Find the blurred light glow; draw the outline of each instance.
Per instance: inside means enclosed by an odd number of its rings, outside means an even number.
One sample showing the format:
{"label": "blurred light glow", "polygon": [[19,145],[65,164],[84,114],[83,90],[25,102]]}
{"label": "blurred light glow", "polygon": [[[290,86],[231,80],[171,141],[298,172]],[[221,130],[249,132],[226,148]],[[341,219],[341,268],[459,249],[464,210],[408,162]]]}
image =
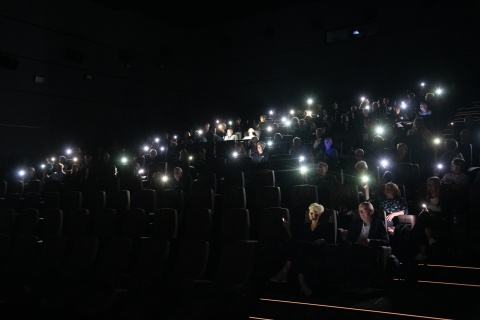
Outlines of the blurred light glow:
{"label": "blurred light glow", "polygon": [[406,104],[403,100],[401,103],[401,108],[404,109],[406,108]]}
{"label": "blurred light glow", "polygon": [[290,115],[294,115],[295,112],[292,108],[290,111]]}
{"label": "blurred light glow", "polygon": [[198,130],[198,132],[200,135],[203,134],[203,130]]}
{"label": "blurred light glow", "polygon": [[370,106],[368,105],[364,107],[366,108],[364,109],[369,110],[370,108]]}
{"label": "blurred light glow", "polygon": [[234,123],[231,121],[229,121],[228,124],[231,125]]}
{"label": "blurred light glow", "polygon": [[423,87],[425,87],[425,83],[423,82],[422,81],[420,85]]}
{"label": "blurred light glow", "polygon": [[275,114],[274,113],[273,110],[270,110],[269,113],[271,115]]}
{"label": "blurred light glow", "polygon": [[145,145],[143,148],[144,151],[149,151],[149,147]]}
{"label": "blurred light glow", "polygon": [[50,160],[53,162],[56,160],[55,156],[54,158],[53,156]]}
{"label": "blurred light glow", "polygon": [[365,97],[363,95],[360,99],[362,102],[365,101]]}
{"label": "blurred light glow", "polygon": [[126,164],[128,160],[127,159],[126,157],[122,157],[121,159],[121,163],[124,164]]}
{"label": "blurred light glow", "polygon": [[380,135],[382,134],[386,131],[385,130],[383,127],[377,127],[375,131],[377,135],[378,134]]}
{"label": "blurred light glow", "polygon": [[75,156],[73,159],[74,162],[77,162],[78,160],[77,156],[76,158]]}
{"label": "blurred light glow", "polygon": [[238,157],[238,153],[236,152],[234,152],[233,155],[234,158]]}
{"label": "blurred light glow", "polygon": [[287,121],[287,118],[286,117],[282,117],[281,121],[284,123],[288,122]]}
{"label": "blurred light glow", "polygon": [[161,147],[160,150],[163,151],[166,149],[163,147]]}
{"label": "blurred light glow", "polygon": [[47,166],[45,164],[41,164],[40,168],[41,167],[43,169]]}
{"label": "blurred light glow", "polygon": [[161,178],[163,182],[166,182],[168,180],[168,176],[164,175],[165,176],[161,176],[163,177]]}
{"label": "blurred light glow", "polygon": [[443,89],[439,88],[437,88],[435,92],[437,92],[435,93],[439,95],[443,94]]}
{"label": "blurred light glow", "polygon": [[175,135],[172,137],[176,140],[177,139],[177,135]]}
{"label": "blurred light glow", "polygon": [[310,116],[311,118],[312,114],[312,111],[308,111],[306,112],[307,116]]}
{"label": "blurred light glow", "polygon": [[388,165],[389,164],[387,160],[386,159],[382,159],[384,160],[381,160],[381,164],[383,168],[386,168]]}
{"label": "blurred light glow", "polygon": [[268,128],[267,126],[267,131],[271,132],[272,131],[272,127],[270,125]]}
{"label": "blurred light glow", "polygon": [[139,174],[143,174],[144,173],[144,169],[140,169],[139,172]]}
{"label": "blurred light glow", "polygon": [[364,183],[367,183],[369,180],[368,176],[362,176],[361,180],[363,184]]}
{"label": "blurred light glow", "polygon": [[300,162],[302,162],[306,159],[305,158],[304,156],[300,156],[299,159]]}
{"label": "blurred light glow", "polygon": [[273,142],[272,141],[268,141],[267,144],[268,146],[272,146],[273,144]]}
{"label": "blurred light glow", "polygon": [[306,174],[307,172],[308,171],[306,166],[301,166],[300,169],[301,174]]}
{"label": "blurred light glow", "polygon": [[189,160],[193,160],[193,156],[189,156],[188,160],[189,158]]}
{"label": "blurred light glow", "polygon": [[307,104],[309,105],[313,104],[313,100],[314,99],[310,98],[308,99],[307,100]]}
{"label": "blurred light glow", "polygon": [[435,143],[433,144],[439,145],[441,143],[441,139],[439,138],[435,138],[433,142]]}
{"label": "blurred light glow", "polygon": [[25,171],[23,170],[21,170],[18,172],[19,176],[23,177],[25,175]]}
{"label": "blurred light glow", "polygon": [[66,152],[67,155],[69,155],[73,152],[72,151],[71,149],[67,149]]}
{"label": "blurred light glow", "polygon": [[155,142],[157,143],[161,140],[159,138],[155,138]]}
{"label": "blurred light glow", "polygon": [[218,120],[216,120],[216,124],[219,124],[220,121]]}
{"label": "blurred light glow", "polygon": [[437,168],[439,169],[443,169],[443,165],[441,164],[437,164]]}

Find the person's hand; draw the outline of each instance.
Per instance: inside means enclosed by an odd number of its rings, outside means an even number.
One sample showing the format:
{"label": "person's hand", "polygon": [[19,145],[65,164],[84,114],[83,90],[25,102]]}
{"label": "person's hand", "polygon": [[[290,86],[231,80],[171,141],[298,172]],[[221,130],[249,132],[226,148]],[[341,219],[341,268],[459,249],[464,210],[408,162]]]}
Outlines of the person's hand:
{"label": "person's hand", "polygon": [[324,239],[318,239],[314,241],[315,244],[320,245],[324,244],[326,243]]}
{"label": "person's hand", "polygon": [[368,246],[370,241],[368,238],[364,238],[360,240],[359,243],[364,246]]}
{"label": "person's hand", "polygon": [[392,220],[395,216],[392,212],[390,215],[389,213],[386,217],[387,222],[388,221],[392,221]]}
{"label": "person's hand", "polygon": [[348,230],[347,230],[340,228],[339,230],[342,238],[345,240],[347,239],[348,234]]}

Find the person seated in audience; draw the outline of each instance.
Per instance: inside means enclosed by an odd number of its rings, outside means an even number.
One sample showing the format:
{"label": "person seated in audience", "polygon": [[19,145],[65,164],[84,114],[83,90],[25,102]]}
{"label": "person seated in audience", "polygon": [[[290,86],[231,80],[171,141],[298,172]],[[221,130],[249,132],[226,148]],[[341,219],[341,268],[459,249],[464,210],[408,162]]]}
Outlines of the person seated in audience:
{"label": "person seated in audience", "polygon": [[327,163],[323,162],[318,162],[317,169],[314,176],[310,178],[308,182],[313,185],[317,186],[317,190],[318,198],[319,202],[324,203],[328,208],[330,205],[330,191],[333,185],[334,186],[340,185],[340,183],[336,176],[328,173],[329,167]]}
{"label": "person seated in audience", "polygon": [[372,144],[368,147],[367,152],[367,158],[374,163],[378,163],[385,155],[385,141],[383,137],[379,135],[375,135],[372,141]]}
{"label": "person seated in audience", "polygon": [[168,188],[171,189],[178,190],[182,190],[184,193],[184,197],[185,199],[189,199],[191,193],[192,183],[192,177],[188,174],[184,173],[182,169],[179,167],[175,167],[173,170],[173,179],[169,179],[168,182]]}
{"label": "person seated in audience", "polygon": [[103,161],[98,164],[98,178],[102,184],[106,182],[110,179],[115,178],[117,173],[117,169],[115,165],[111,159],[110,155],[108,152],[104,152],[102,156]]}
{"label": "person seated in audience", "polygon": [[159,157],[157,150],[152,148],[149,152],[149,154],[145,156],[145,162],[144,160],[145,165],[147,165],[151,163],[160,162],[162,162],[162,159],[160,155]]}
{"label": "person seated in audience", "polygon": [[316,128],[315,133],[315,137],[313,143],[313,152],[316,154],[318,154],[320,150],[321,147],[322,149],[324,145],[323,140],[323,128]]}
{"label": "person seated in audience", "polygon": [[468,175],[464,173],[465,171],[465,160],[464,160],[460,158],[456,158],[452,160],[451,165],[451,171],[445,174],[441,180],[440,182],[444,184],[448,184],[452,185],[453,189],[460,185],[464,185],[468,184],[470,179]]}
{"label": "person seated in audience", "polygon": [[234,133],[232,128],[228,128],[227,131],[226,135],[222,138],[226,141],[237,141],[238,139],[237,135],[235,134]]}
{"label": "person seated in audience", "polygon": [[274,137],[273,138],[273,143],[269,148],[269,152],[270,158],[272,155],[283,154],[287,154],[286,148],[284,143],[282,134],[280,133],[275,133]]}
{"label": "person seated in audience", "polygon": [[307,153],[305,148],[302,146],[302,142],[301,138],[297,137],[294,137],[292,141],[292,146],[290,147],[289,154],[295,156],[295,157],[306,156]]}
{"label": "person seated in audience", "polygon": [[362,202],[358,208],[359,219],[353,219],[348,229],[349,230],[339,229],[342,240],[350,250],[348,255],[349,261],[345,264],[348,269],[347,274],[347,283],[354,282],[360,287],[367,287],[372,272],[376,261],[376,248],[383,246],[388,246],[389,242],[386,227],[383,221],[374,215],[374,206],[369,202]]}
{"label": "person seated in audience", "polygon": [[284,226],[287,234],[290,240],[284,250],[285,259],[285,263],[282,269],[274,276],[270,278],[270,282],[280,282],[284,283],[288,281],[288,277],[290,270],[294,267],[298,273],[298,277],[301,292],[307,296],[311,295],[312,291],[305,279],[306,263],[309,258],[321,257],[323,254],[323,246],[328,243],[334,243],[335,232],[325,219],[320,219],[324,211],[323,205],[317,203],[313,203],[308,207],[309,222],[305,224],[301,239],[293,240],[290,232],[290,228],[288,222],[284,220]]}
{"label": "person seated in audience", "polygon": [[193,142],[196,144],[201,143],[205,143],[207,142],[207,138],[204,135],[202,130],[196,130],[194,133],[194,137]]}
{"label": "person seated in audience", "polygon": [[70,170],[70,168],[68,164],[67,158],[65,156],[61,156],[58,158],[58,162],[62,164],[65,171],[66,170]]}
{"label": "person seated in audience", "polygon": [[447,167],[452,164],[453,159],[459,158],[460,159],[464,159],[463,155],[458,151],[458,144],[456,140],[454,139],[447,139],[443,141],[443,144],[444,152],[440,155],[439,159],[439,163],[443,165],[443,167]]}
{"label": "person seated in audience", "polygon": [[182,144],[186,145],[190,145],[193,144],[193,141],[190,131],[186,131],[185,130],[183,139]]}
{"label": "person seated in audience", "polygon": [[339,158],[338,153],[336,149],[333,145],[333,140],[330,138],[326,138],[324,141],[324,148],[320,148],[319,151],[318,156],[320,160],[320,161],[325,162],[329,165],[332,166],[337,166]]}
{"label": "person seated in audience", "polygon": [[166,158],[167,162],[172,162],[176,160],[179,156],[178,143],[175,141],[171,141],[170,146],[166,154]]}
{"label": "person seated in audience", "polygon": [[430,116],[432,115],[432,111],[430,110],[427,102],[422,102],[421,101],[419,110],[417,114],[422,117],[426,116]]}
{"label": "person seated in audience", "polygon": [[253,128],[249,128],[247,132],[247,135],[242,139],[245,140],[249,140],[255,136],[256,136],[255,130]]}
{"label": "person seated in audience", "polygon": [[257,144],[257,151],[252,153],[252,155],[253,163],[258,165],[259,164],[265,164],[269,160],[268,156],[269,156],[268,152],[266,149],[266,143],[262,141],[259,141]]}
{"label": "person seated in audience", "polygon": [[59,162],[55,164],[55,169],[51,176],[50,174],[49,180],[53,180],[58,181],[61,183],[63,183],[64,182],[66,178],[66,174],[64,170],[64,167],[62,163]]}
{"label": "person seated in audience", "polygon": [[395,183],[390,182],[385,184],[383,188],[383,192],[378,194],[378,196],[374,197],[370,200],[368,184],[365,192],[367,201],[369,200],[373,205],[375,209],[385,211],[387,215],[386,217],[387,223],[387,227],[393,228],[394,224],[394,218],[398,216],[408,214],[408,205],[405,199],[401,196],[401,192],[399,188]]}
{"label": "person seated in audience", "polygon": [[430,177],[427,181],[427,188],[421,212],[417,217],[416,222],[412,230],[412,236],[418,247],[418,252],[414,259],[416,260],[423,261],[427,259],[427,248],[437,243],[436,236],[437,233],[445,229],[446,219],[446,215],[443,209],[443,200],[440,191],[441,183],[439,177]]}
{"label": "person seated in audience", "polygon": [[248,154],[253,154],[251,153],[257,152],[258,140],[259,142],[259,140],[257,136],[253,136],[248,142],[247,151]]}
{"label": "person seated in audience", "polygon": [[243,134],[243,125],[240,117],[236,117],[234,122],[233,125],[233,131],[234,133],[241,132],[239,133]]}
{"label": "person seated in audience", "polygon": [[[370,193],[371,193],[371,190],[375,190],[377,186],[377,182],[373,175],[369,174],[367,162],[363,161],[358,161],[355,167],[355,171],[353,174],[346,177],[347,184],[357,185],[358,188],[360,201],[364,201],[366,199],[370,199],[366,197],[365,188],[368,187]],[[370,197],[372,194],[369,194]]]}
{"label": "person seated in audience", "polygon": [[424,143],[431,143],[433,136],[431,132],[425,127],[424,120],[421,118],[415,118],[411,129],[407,131],[407,136],[420,136],[422,139]]}

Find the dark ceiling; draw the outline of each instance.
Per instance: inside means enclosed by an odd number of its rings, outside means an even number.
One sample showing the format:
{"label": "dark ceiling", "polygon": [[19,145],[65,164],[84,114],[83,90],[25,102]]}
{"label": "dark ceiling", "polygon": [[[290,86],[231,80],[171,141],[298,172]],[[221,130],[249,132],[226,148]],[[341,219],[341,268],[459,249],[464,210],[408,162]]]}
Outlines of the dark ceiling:
{"label": "dark ceiling", "polygon": [[248,17],[277,10],[283,8],[301,5],[307,3],[319,1],[320,0],[284,0],[264,1],[260,0],[254,1],[250,0],[238,1],[240,0],[208,1],[163,1],[141,0],[88,0],[102,6],[118,11],[132,11],[165,23],[176,28],[186,29],[209,26],[224,22]]}

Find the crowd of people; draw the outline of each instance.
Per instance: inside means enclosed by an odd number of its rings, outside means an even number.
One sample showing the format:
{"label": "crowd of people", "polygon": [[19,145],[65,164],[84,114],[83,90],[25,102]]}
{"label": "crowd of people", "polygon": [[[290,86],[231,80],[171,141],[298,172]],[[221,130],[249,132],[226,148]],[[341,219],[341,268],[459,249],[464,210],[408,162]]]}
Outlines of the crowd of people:
{"label": "crowd of people", "polygon": [[[442,101],[432,93],[428,93],[420,100],[410,91],[403,102],[392,102],[386,97],[373,102],[363,98],[358,106],[342,107],[335,103],[328,107],[317,104],[302,110],[273,110],[259,117],[259,121],[244,125],[240,117],[229,123],[225,121],[205,122],[202,128],[185,131],[184,136],[172,136],[166,132],[138,149],[142,151],[98,149],[96,153],[84,153],[79,147],[63,154],[45,158],[40,169],[28,163],[21,173],[14,172],[4,173],[4,180],[22,179],[26,187],[31,180],[56,180],[62,183],[67,179],[75,179],[81,182],[91,179],[98,179],[100,189],[112,178],[142,177],[146,187],[158,190],[168,188],[181,189],[189,196],[194,181],[204,172],[211,170],[215,159],[224,158],[232,166],[241,162],[247,178],[257,169],[270,169],[273,162],[283,158],[296,159],[300,173],[298,182],[317,186],[319,203],[312,203],[309,208],[309,221],[302,236],[293,239],[286,224],[286,236],[289,240],[283,251],[285,263],[282,269],[270,279],[274,282],[285,282],[292,265],[298,265],[297,274],[303,294],[310,295],[312,291],[306,281],[302,270],[306,258],[321,254],[324,243],[333,243],[336,236],[326,229],[320,219],[325,209],[330,207],[330,194],[332,187],[340,185],[357,185],[360,206],[356,208],[333,207],[341,213],[351,210],[358,211],[359,219],[352,219],[351,225],[339,230],[339,240],[358,248],[349,259],[361,259],[372,255],[372,248],[388,244],[400,216],[417,215],[417,221],[412,231],[416,246],[413,258],[420,261],[427,259],[428,247],[437,244],[437,231],[441,230],[450,219],[455,208],[446,204],[448,195],[441,192],[441,185],[448,185],[450,190],[461,190],[462,186],[480,182],[480,176],[466,175],[467,169],[479,166],[480,126],[472,116],[466,116],[462,122],[451,123],[452,119],[444,115]],[[412,183],[412,174],[401,169],[405,163],[418,165],[418,179]],[[373,213],[379,210],[386,213],[385,220]],[[414,201],[407,202],[407,196]]]}

